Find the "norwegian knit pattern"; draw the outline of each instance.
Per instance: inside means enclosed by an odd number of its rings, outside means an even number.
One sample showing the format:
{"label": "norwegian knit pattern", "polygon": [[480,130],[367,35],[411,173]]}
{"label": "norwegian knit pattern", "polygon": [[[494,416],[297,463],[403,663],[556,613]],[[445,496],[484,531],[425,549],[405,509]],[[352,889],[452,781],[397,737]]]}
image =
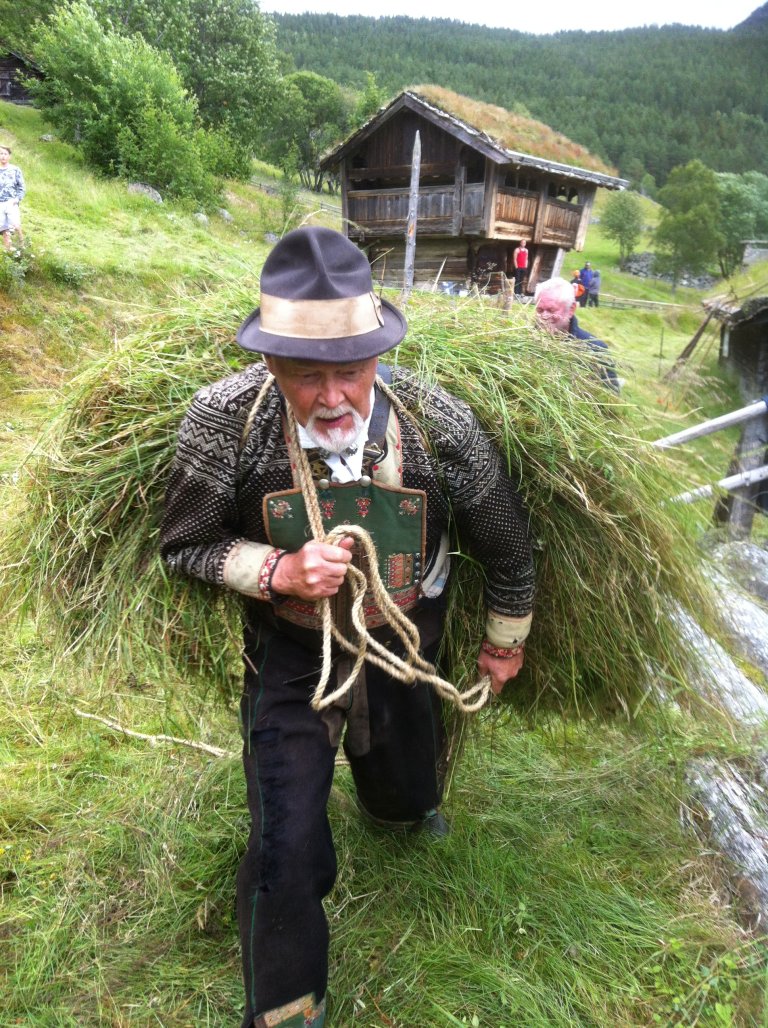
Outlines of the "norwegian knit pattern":
{"label": "norwegian knit pattern", "polygon": [[[262,364],[256,364],[198,392],[180,428],[177,453],[169,478],[161,546],[163,555],[172,568],[219,585],[223,584],[223,565],[232,547],[241,539],[268,542],[262,512],[264,495],[293,487],[293,479],[280,415],[284,405],[276,385],[267,392],[244,444],[243,428],[268,371]],[[399,416],[402,441],[403,485],[427,493],[427,555],[433,552],[450,520],[461,542],[486,569],[486,602],[491,610],[510,617],[523,618],[531,612],[534,586],[527,518],[523,505],[496,451],[482,431],[469,407],[437,386],[427,386],[408,371],[396,369],[391,388],[415,420]]]}

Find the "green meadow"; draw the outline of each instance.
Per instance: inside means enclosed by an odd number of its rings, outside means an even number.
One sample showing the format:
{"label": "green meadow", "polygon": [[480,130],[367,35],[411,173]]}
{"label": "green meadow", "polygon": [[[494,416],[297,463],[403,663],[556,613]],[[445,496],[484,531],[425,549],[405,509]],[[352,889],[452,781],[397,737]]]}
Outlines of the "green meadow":
{"label": "green meadow", "polygon": [[[662,460],[651,457],[646,442],[741,405],[736,388],[717,365],[717,331],[709,328],[689,361],[671,379],[667,374],[703,319],[702,294],[619,273],[617,249],[591,227],[584,253],[568,255],[565,274],[588,259],[602,271],[603,297],[651,301],[653,308],[602,305],[582,312],[580,323],[609,344],[624,382],[620,401],[607,400],[573,369],[570,354],[536,335],[528,306],[505,311],[494,297],[413,293],[406,310],[412,329],[400,359],[467,396],[527,483],[544,589],[522,702],[503,702],[463,726],[445,809],[454,829],[446,840],[390,836],[360,823],[348,770],[339,764],[330,807],[340,873],[327,905],[332,941],[328,1024],[334,1028],[605,1028],[678,1025],[723,1028],[767,1025],[765,942],[728,886],[728,867],[693,828],[705,826],[687,797],[685,766],[702,753],[748,760],[760,743],[687,696],[685,658],[655,625],[655,583],[692,602],[700,593],[692,563],[711,519],[712,500],[680,508],[664,499],[724,475],[737,435],[710,436]],[[196,388],[244,364],[234,342],[235,327],[258,301],[258,275],[273,235],[306,219],[338,227],[338,216],[260,165],[251,184],[230,184],[225,199],[232,221],[150,201],[87,171],[69,146],[39,139],[48,130],[36,112],[0,103],[0,140],[10,141],[29,186],[22,213],[28,244],[20,258],[0,257],[0,556],[4,610],[0,656],[0,1026],[228,1027],[240,1021],[240,977],[233,881],[249,828],[239,762],[237,625],[219,598],[166,582],[155,557],[157,502],[178,418]],[[472,568],[467,568],[452,625],[452,646],[464,652],[472,641]],[[636,672],[648,656],[660,667],[675,706],[654,703]],[[455,665],[472,674],[466,651]],[[762,268],[742,279],[759,285]]]}

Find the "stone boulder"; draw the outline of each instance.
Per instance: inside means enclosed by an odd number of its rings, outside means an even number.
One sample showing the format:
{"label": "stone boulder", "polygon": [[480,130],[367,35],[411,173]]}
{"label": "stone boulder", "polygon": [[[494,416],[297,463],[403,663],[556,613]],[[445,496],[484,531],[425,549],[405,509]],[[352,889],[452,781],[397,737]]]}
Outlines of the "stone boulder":
{"label": "stone boulder", "polygon": [[141,195],[145,196],[153,202],[159,205],[163,203],[162,197],[158,191],[147,184],[143,183],[133,182],[128,185],[127,189],[129,193]]}

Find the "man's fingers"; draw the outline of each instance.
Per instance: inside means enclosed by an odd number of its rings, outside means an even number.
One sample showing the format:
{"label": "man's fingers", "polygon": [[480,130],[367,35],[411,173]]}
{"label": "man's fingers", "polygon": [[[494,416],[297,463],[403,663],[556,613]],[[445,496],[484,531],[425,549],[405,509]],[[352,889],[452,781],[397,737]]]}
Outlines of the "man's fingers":
{"label": "man's fingers", "polygon": [[322,553],[323,559],[335,563],[342,563],[346,564],[350,562],[352,556],[351,551],[354,546],[354,538],[347,537],[338,544],[326,544]]}

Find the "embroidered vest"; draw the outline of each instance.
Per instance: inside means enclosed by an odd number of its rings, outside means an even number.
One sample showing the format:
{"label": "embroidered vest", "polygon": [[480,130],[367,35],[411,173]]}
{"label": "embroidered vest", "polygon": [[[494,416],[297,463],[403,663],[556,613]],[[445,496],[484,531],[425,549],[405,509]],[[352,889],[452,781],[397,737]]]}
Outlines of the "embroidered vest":
{"label": "embroidered vest", "polygon": [[[369,431],[371,438],[365,447],[362,478],[354,483],[336,484],[329,481],[329,472],[324,462],[308,453],[325,530],[346,524],[360,525],[370,533],[377,552],[379,573],[385,588],[395,603],[405,612],[417,605],[421,590],[426,542],[426,493],[403,486],[398,418],[389,418],[389,403],[378,389]],[[296,483],[293,488],[265,495],[263,502],[264,523],[270,545],[295,551],[312,538],[304,497]],[[305,628],[320,629],[321,623],[316,604],[291,596],[274,609],[277,615]],[[384,624],[385,620],[369,592],[364,603],[366,624],[370,629]]]}

